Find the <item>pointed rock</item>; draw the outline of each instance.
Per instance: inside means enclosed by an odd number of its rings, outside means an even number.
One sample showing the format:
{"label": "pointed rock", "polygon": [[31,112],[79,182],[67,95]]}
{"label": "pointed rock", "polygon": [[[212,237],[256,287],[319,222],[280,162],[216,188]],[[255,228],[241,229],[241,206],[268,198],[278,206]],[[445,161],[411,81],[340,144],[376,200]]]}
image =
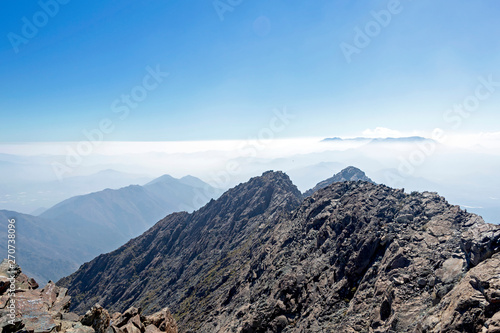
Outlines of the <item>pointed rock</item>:
{"label": "pointed rock", "polygon": [[309,190],[304,193],[304,197],[310,196],[317,191],[328,186],[329,185],[337,182],[354,181],[366,181],[371,183],[375,183],[369,178],[368,178],[364,172],[357,168],[352,166],[349,166],[341,171],[330,178],[320,182],[313,188]]}

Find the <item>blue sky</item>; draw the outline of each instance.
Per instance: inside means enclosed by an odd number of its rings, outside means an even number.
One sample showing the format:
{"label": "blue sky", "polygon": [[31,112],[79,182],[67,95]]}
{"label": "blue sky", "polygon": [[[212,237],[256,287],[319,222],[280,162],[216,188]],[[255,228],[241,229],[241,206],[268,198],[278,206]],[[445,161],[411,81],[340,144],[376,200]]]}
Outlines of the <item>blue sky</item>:
{"label": "blue sky", "polygon": [[[340,48],[341,43],[354,44],[356,26],[363,30],[374,19],[371,13],[387,9],[391,1],[356,2],[352,1],[243,0],[239,5],[232,6],[225,0],[218,2],[233,7],[220,18],[212,1],[121,0],[117,1],[63,1],[54,16],[44,15],[39,2],[3,1],[0,20],[0,142],[78,141],[83,139],[82,131],[98,128],[101,120],[109,118],[115,127],[103,139],[113,141],[210,140],[227,139],[245,139],[269,124],[274,109],[285,108],[296,117],[277,137],[336,136],[355,136],[369,128],[384,127],[402,131],[424,131],[451,126],[442,119],[445,111],[473,94],[481,77],[491,76],[500,83],[500,4],[493,1],[455,1],[401,0],[398,13],[391,15],[390,23],[373,36],[369,44],[347,62]],[[455,130],[461,132],[500,131],[500,86]],[[112,103],[135,88],[140,89],[148,72],[147,68],[158,68],[170,74],[121,120],[113,111]],[[37,18],[40,27],[34,37],[22,35],[25,22],[33,23]],[[14,34],[24,38],[16,53],[12,41]],[[41,0],[44,5],[57,0]]]}

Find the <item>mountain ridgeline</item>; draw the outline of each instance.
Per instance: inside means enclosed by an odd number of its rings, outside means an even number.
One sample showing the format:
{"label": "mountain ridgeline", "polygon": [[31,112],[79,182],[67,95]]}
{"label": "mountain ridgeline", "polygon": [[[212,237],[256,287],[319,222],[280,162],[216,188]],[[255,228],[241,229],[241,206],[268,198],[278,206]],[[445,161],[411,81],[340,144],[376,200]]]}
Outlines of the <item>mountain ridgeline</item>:
{"label": "mountain ridgeline", "polygon": [[[172,212],[186,210],[191,211],[198,208],[204,204],[212,197],[217,197],[220,193],[209,185],[194,177],[188,176],[178,179],[164,175],[142,186],[138,185],[132,185],[115,190],[109,189],[85,195],[73,197],[61,202],[43,213],[39,216],[52,222],[52,226],[59,229],[71,229],[72,234],[92,245],[99,251],[93,255],[112,250],[126,242],[131,238],[141,234],[149,228],[157,221]],[[204,193],[210,193],[210,197]]]}
{"label": "mountain ridgeline", "polygon": [[72,310],[81,313],[96,303],[114,311],[123,311],[131,306],[141,307],[144,313],[152,313],[168,306],[176,319],[180,332],[483,332],[494,333],[500,331],[500,227],[484,223],[479,216],[465,212],[434,193],[410,193],[362,180],[334,182],[304,198],[286,175],[280,172],[268,172],[237,186],[193,213],[174,213],[161,220],[149,230],[111,253],[101,255],[84,265],[75,273],[59,281],[58,285],[69,288],[69,294],[73,297]]}
{"label": "mountain ridgeline", "polygon": [[[18,229],[19,254],[17,259],[27,274],[42,284],[50,280],[57,280],[72,273],[83,263],[102,253],[112,251],[132,238],[141,234],[166,215],[176,211],[187,210],[191,211],[200,207],[211,199],[220,196],[219,190],[190,175],[179,179],[164,175],[142,186],[132,185],[115,190],[109,189],[70,198],[61,202],[38,216],[33,216],[11,211],[0,211],[0,217],[4,221],[14,218]],[[4,240],[0,245],[0,249],[7,253],[7,228],[0,230],[0,238]]]}

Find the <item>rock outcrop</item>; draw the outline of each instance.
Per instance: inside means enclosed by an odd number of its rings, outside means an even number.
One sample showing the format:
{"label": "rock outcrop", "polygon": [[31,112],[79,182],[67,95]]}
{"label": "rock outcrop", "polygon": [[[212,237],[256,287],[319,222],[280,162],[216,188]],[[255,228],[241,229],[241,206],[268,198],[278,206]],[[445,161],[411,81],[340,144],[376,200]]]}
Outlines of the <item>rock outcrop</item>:
{"label": "rock outcrop", "polygon": [[60,315],[68,310],[70,303],[70,298],[67,294],[67,289],[57,287],[53,282],[49,282],[42,290],[38,289],[38,285],[34,279],[30,279],[23,273],[18,265],[4,259],[0,265],[0,284],[7,285],[7,288],[2,288],[0,299],[0,318],[2,332],[14,332],[22,328],[29,331],[44,332],[49,332],[54,331],[63,321]]}
{"label": "rock outcrop", "polygon": [[314,187],[310,189],[304,193],[304,197],[310,196],[317,191],[330,185],[337,182],[354,181],[365,181],[369,182],[374,183],[370,178],[366,176],[365,172],[353,166],[350,166],[345,168],[338,173],[327,179],[320,182]]}
{"label": "rock outcrop", "polygon": [[71,301],[71,297],[67,295],[67,289],[56,286],[53,282],[49,282],[45,287],[40,290],[35,280],[26,276],[17,264],[11,264],[5,258],[0,265],[0,328],[3,333],[23,332],[46,333],[56,332],[77,333],[154,333],[158,332],[177,333],[177,326],[175,321],[167,308],[150,316],[143,316],[140,309],[132,308],[121,314],[115,312],[111,317],[107,310],[96,304],[82,316],[68,311]]}
{"label": "rock outcrop", "polygon": [[336,182],[303,199],[285,174],[277,172],[268,172],[227,192],[221,197],[192,214],[178,213],[168,216],[144,234],[111,253],[103,255],[84,265],[74,274],[60,281],[76,299],[72,309],[78,312],[96,302],[115,311],[122,311],[130,306],[143,307],[146,313],[153,313],[168,305],[177,320],[180,332],[487,332],[496,332],[499,318],[499,275],[500,227],[487,224],[479,217],[450,204],[436,193],[410,193],[363,181]]}
{"label": "rock outcrop", "polygon": [[445,295],[439,304],[431,310],[423,322],[418,328],[418,332],[430,332],[434,333],[443,332],[471,332],[500,333],[500,254],[498,253],[491,258],[487,259],[471,269],[449,293]]}

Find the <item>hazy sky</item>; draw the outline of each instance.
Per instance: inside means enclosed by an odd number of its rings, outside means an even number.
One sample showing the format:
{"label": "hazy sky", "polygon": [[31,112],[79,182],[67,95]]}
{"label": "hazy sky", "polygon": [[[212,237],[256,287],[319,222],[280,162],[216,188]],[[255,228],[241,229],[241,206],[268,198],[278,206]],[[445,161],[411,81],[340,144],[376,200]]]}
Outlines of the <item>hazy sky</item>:
{"label": "hazy sky", "polygon": [[[500,84],[485,86],[484,81],[500,82],[500,3],[495,1],[435,0],[371,1],[222,0],[188,1],[142,0],[96,1],[58,0],[35,1],[3,1],[0,19],[0,142],[77,141],[84,139],[83,130],[105,129],[104,141],[132,141],[245,139],[270,126],[276,111],[285,109],[295,117],[276,133],[275,137],[332,136],[351,136],[360,134],[368,128],[384,127],[406,132],[431,130],[437,127],[464,132],[499,131]],[[473,101],[479,88],[482,98],[466,116],[450,110],[457,104]],[[360,29],[371,35],[359,36]],[[345,57],[346,44],[350,53]]]}

